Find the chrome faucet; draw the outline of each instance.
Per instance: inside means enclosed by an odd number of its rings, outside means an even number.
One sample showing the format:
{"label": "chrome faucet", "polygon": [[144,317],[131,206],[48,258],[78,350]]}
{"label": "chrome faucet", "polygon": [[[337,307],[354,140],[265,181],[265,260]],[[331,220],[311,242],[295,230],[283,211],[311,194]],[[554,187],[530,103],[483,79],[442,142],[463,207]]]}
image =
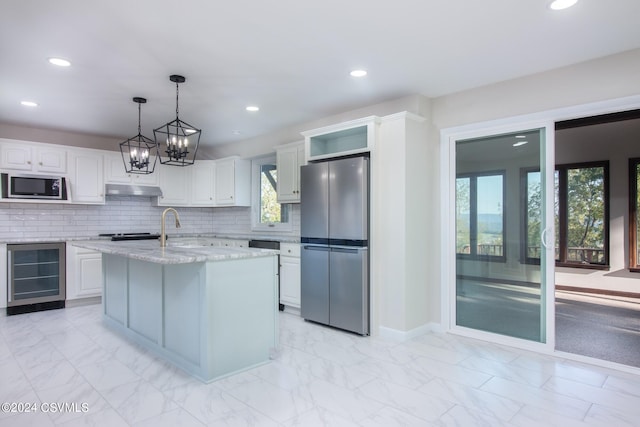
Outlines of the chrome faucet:
{"label": "chrome faucet", "polygon": [[174,213],[175,219],[175,225],[176,229],[181,227],[179,216],[177,211],[173,208],[167,208],[163,211],[161,221],[161,232],[160,243],[161,247],[166,247],[166,235],[165,230],[166,214],[170,211]]}

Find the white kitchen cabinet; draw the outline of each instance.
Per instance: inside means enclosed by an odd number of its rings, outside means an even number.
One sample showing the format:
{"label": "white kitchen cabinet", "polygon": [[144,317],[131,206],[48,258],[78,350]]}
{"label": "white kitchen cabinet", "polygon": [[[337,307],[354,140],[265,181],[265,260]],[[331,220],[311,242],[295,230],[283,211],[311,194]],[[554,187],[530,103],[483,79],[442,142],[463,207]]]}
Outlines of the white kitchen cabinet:
{"label": "white kitchen cabinet", "polygon": [[299,309],[301,297],[300,260],[300,244],[281,243],[280,248],[280,303],[293,308]]}
{"label": "white kitchen cabinet", "polygon": [[70,198],[72,203],[85,204],[105,204],[105,193],[103,167],[103,155],[96,151],[90,150],[69,152],[70,159],[71,177],[69,185],[71,194]]}
{"label": "white kitchen cabinet", "polygon": [[53,173],[62,175],[67,173],[67,153],[65,149],[56,147],[49,144],[32,144],[14,140],[1,139],[0,156],[0,167],[3,169],[8,169],[39,173]]}
{"label": "white kitchen cabinet", "polygon": [[158,161],[154,173],[149,174],[143,174],[127,173],[124,164],[121,153],[117,152],[110,152],[105,155],[105,182],[111,184],[124,184],[154,186],[159,185]]}
{"label": "white kitchen cabinet", "polygon": [[210,160],[203,160],[195,162],[191,169],[191,206],[214,206],[215,202],[215,162]]}
{"label": "white kitchen cabinet", "polygon": [[98,297],[102,295],[102,253],[87,249],[75,247],[69,242],[66,243],[66,299],[70,300],[93,297]]}
{"label": "white kitchen cabinet", "polygon": [[240,159],[238,156],[215,160],[215,201],[217,206],[250,206],[251,182],[251,164],[249,160]]}
{"label": "white kitchen cabinet", "polygon": [[163,195],[158,197],[158,206],[188,206],[190,202],[191,174],[192,165],[184,167],[165,165],[158,165],[159,178],[159,182]]}
{"label": "white kitchen cabinet", "polygon": [[3,309],[7,307],[8,299],[8,282],[7,257],[7,245],[3,243],[0,246],[0,309]]}
{"label": "white kitchen cabinet", "polygon": [[248,240],[234,239],[225,239],[216,238],[212,239],[212,246],[229,247],[238,247],[247,248],[249,243]]}
{"label": "white kitchen cabinet", "polygon": [[279,203],[300,203],[300,166],[305,165],[305,151],[304,142],[294,143],[276,147],[277,161],[277,172],[278,176],[277,187],[277,197]]}
{"label": "white kitchen cabinet", "polygon": [[371,116],[360,119],[303,132],[302,133],[305,137],[305,152],[307,161],[318,160],[350,155],[373,151],[377,135],[377,131],[380,120],[378,117]]}

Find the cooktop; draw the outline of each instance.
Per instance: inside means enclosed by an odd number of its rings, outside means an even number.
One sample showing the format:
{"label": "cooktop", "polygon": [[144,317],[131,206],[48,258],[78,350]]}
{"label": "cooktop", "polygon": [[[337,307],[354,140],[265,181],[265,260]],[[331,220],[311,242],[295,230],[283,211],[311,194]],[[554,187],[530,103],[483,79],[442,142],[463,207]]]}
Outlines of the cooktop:
{"label": "cooktop", "polygon": [[157,239],[161,236],[159,233],[137,232],[139,233],[102,233],[98,235],[101,237],[111,237],[112,241],[139,240],[146,240]]}

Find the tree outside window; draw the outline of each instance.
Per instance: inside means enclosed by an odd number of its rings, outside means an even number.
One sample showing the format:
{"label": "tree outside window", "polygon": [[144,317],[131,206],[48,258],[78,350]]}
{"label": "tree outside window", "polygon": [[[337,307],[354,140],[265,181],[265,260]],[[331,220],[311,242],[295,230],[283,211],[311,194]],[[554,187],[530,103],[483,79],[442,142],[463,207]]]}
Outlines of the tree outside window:
{"label": "tree outside window", "polygon": [[[597,267],[606,267],[609,261],[608,246],[608,161],[582,164],[558,165],[555,172],[555,258],[558,265]],[[525,255],[527,262],[540,262],[540,248],[539,244],[541,229],[540,206],[541,200],[540,171],[528,171],[524,174],[526,178],[525,187],[527,192],[525,214],[527,219],[526,246]]]}
{"label": "tree outside window", "polygon": [[253,160],[252,171],[252,208],[253,212],[252,217],[252,228],[266,230],[290,230],[291,226],[289,219],[289,204],[280,204],[277,200],[277,192],[278,174],[276,160],[275,156],[270,156]]}
{"label": "tree outside window", "polygon": [[638,241],[640,234],[640,158],[633,158],[629,160],[629,222],[630,250],[629,267],[631,271],[640,272],[640,245]]}

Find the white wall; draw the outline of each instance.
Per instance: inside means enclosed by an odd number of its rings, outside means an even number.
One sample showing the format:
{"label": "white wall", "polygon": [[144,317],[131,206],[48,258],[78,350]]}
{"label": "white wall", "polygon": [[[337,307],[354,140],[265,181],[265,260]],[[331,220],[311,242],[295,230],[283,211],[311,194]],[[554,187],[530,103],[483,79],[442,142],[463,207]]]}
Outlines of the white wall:
{"label": "white wall", "polygon": [[640,49],[637,49],[571,66],[478,88],[434,99],[433,104],[433,122],[438,130],[451,127],[497,119],[512,117],[566,107],[625,97],[640,94]]}

